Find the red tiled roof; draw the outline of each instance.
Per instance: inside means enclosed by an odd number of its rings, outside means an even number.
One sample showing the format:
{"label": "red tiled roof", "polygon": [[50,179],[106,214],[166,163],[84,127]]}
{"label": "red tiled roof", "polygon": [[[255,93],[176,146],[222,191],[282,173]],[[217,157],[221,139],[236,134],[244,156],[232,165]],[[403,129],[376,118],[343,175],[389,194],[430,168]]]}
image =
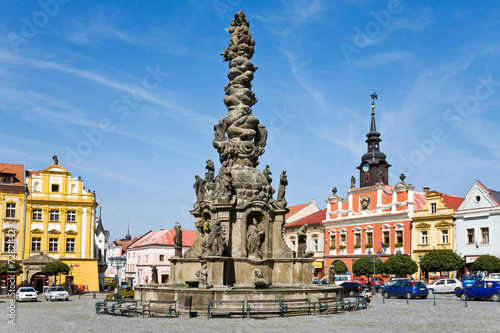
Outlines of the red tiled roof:
{"label": "red tiled roof", "polygon": [[310,204],[311,203],[306,203],[304,204],[287,207],[289,210],[289,212],[285,215],[285,219],[286,219],[293,215],[302,209]]}
{"label": "red tiled roof", "polygon": [[28,170],[26,171],[27,175],[28,176],[40,176],[40,172],[38,171]]}
{"label": "red tiled roof", "polygon": [[12,174],[15,176],[14,185],[23,185],[24,179],[24,165],[18,164],[17,164],[0,163],[0,173]]}
{"label": "red tiled roof", "polygon": [[449,208],[453,208],[456,210],[458,209],[464,200],[464,198],[453,195],[443,194],[442,196],[444,204]]}
{"label": "red tiled roof", "polygon": [[303,224],[314,225],[321,225],[323,220],[325,220],[326,216],[326,208],[324,209],[319,211],[311,214],[305,217],[291,223],[285,226],[285,228],[300,226],[305,225]]}
{"label": "red tiled roof", "polygon": [[417,211],[422,209],[426,202],[426,198],[424,194],[420,192],[414,192],[414,201],[415,205],[414,210]]}
{"label": "red tiled roof", "polygon": [[[134,248],[147,245],[154,245],[152,244],[161,245],[174,245],[174,241],[175,229],[167,229],[151,232],[129,247]],[[195,238],[195,230],[182,230],[182,236],[183,246],[192,246],[194,242]]]}

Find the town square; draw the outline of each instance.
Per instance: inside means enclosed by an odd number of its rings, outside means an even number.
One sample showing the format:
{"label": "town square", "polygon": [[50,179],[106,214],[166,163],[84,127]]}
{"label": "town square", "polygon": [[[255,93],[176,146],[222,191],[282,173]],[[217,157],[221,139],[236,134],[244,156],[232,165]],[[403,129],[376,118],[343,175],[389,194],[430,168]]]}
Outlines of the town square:
{"label": "town square", "polygon": [[107,3],[42,0],[30,4],[10,3],[4,5],[0,52],[4,126],[0,181],[2,227],[0,269],[0,300],[5,313],[2,329],[18,331],[72,331],[84,327],[86,331],[283,331],[293,329],[340,331],[441,332],[499,331],[500,315],[500,199],[497,171],[498,104],[498,6],[493,2],[455,6],[424,1],[412,3],[396,0],[364,5],[356,1],[284,1],[278,3],[235,1]]}

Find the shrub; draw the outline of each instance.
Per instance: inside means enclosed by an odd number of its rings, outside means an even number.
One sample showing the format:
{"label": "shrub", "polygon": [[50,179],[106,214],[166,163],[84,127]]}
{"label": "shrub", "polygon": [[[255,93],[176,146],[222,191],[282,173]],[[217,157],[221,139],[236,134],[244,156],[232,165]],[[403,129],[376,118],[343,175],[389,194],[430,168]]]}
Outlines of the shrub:
{"label": "shrub", "polygon": [[335,250],[335,246],[332,245],[328,248],[330,248],[330,250]]}

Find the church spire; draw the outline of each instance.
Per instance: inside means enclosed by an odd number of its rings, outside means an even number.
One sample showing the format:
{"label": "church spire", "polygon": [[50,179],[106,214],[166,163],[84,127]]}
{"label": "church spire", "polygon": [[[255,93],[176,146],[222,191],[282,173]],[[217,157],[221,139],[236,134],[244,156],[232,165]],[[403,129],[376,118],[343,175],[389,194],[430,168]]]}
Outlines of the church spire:
{"label": "church spire", "polygon": [[365,142],[367,143],[367,153],[364,154],[361,159],[361,164],[356,168],[360,170],[360,187],[372,186],[378,183],[388,184],[388,169],[390,166],[385,159],[386,159],[386,155],[380,151],[379,143],[383,140],[380,139],[380,133],[376,131],[375,110],[375,101],[378,97],[375,91],[371,96],[372,101],[371,110],[371,118],[370,131],[366,134],[367,138]]}
{"label": "church spire", "polygon": [[125,237],[125,241],[129,241],[131,240],[131,236],[129,231],[130,225],[128,225],[128,231],[126,236]]}

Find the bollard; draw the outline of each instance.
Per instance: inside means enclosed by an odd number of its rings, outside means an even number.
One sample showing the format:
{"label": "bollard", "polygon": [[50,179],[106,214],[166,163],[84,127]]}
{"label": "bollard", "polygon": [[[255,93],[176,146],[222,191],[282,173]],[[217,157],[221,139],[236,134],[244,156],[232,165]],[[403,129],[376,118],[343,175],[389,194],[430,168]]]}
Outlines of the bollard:
{"label": "bollard", "polygon": [[383,304],[385,304],[385,299],[384,295],[385,295],[383,290],[382,292]]}
{"label": "bollard", "polygon": [[435,306],[436,305],[435,296],[435,292],[433,289],[433,305]]}
{"label": "bollard", "polygon": [[409,297],[408,288],[406,288],[406,295],[407,305],[409,305]]}
{"label": "bollard", "polygon": [[81,291],[79,294],[79,299],[81,299]]}
{"label": "bollard", "polygon": [[[497,287],[497,295],[500,297],[500,287]],[[499,301],[499,308],[500,306],[500,299],[499,297],[498,303]]]}
{"label": "bollard", "polygon": [[468,297],[466,291],[466,289],[464,289],[465,301],[465,306],[463,307],[468,307],[467,302]]}
{"label": "bollard", "polygon": [[96,297],[96,293],[94,290],[93,295],[93,299],[97,298]]}

